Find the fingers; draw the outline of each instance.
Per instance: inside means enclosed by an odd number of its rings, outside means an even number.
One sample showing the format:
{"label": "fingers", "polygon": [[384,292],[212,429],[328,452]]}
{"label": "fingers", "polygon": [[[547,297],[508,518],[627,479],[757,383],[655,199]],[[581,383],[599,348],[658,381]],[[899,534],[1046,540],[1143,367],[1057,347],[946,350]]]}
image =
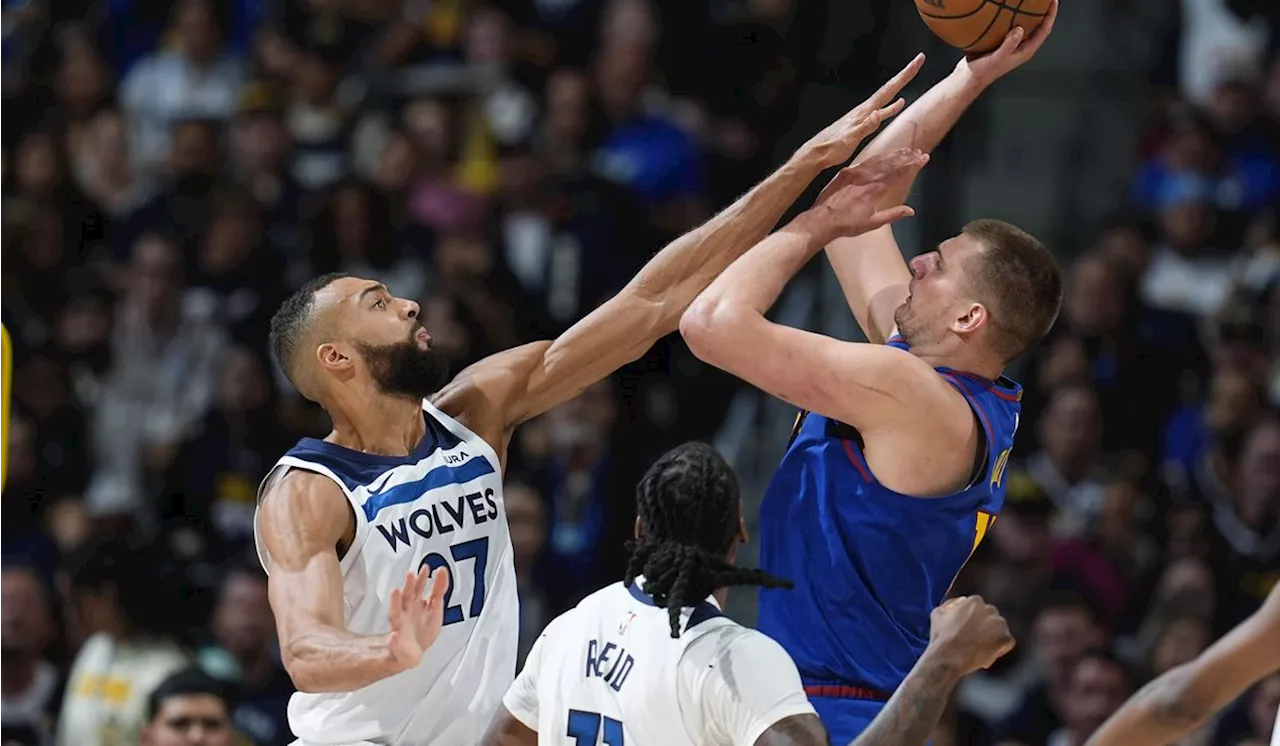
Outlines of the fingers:
{"label": "fingers", "polygon": [[404,612],[403,595],[401,589],[394,589],[391,594],[389,605],[389,621],[392,630],[398,629],[403,622]]}
{"label": "fingers", "polygon": [[447,568],[442,566],[431,573],[430,580],[431,581],[430,592],[426,602],[428,607],[443,606],[442,601],[450,581],[449,572]]}
{"label": "fingers", "polygon": [[1019,50],[1019,46],[1025,37],[1025,29],[1021,26],[1017,26],[1008,31],[1004,39],[995,54],[999,56],[1006,57],[1014,55]]}
{"label": "fingers", "polygon": [[414,601],[420,601],[423,597],[430,571],[429,565],[424,564],[420,566],[412,580],[412,588],[409,592],[409,600]]}
{"label": "fingers", "polygon": [[921,69],[925,60],[924,54],[920,53],[900,71],[880,88],[866,103],[878,108],[885,106],[888,102],[894,99],[906,85],[914,79]]}
{"label": "fingers", "polygon": [[868,222],[871,224],[870,230],[888,225],[902,219],[911,217],[915,214],[912,208],[905,205],[878,211],[872,215]]}
{"label": "fingers", "polygon": [[877,109],[865,117],[855,122],[845,139],[856,143],[866,138],[878,129],[884,121],[902,111],[905,106],[905,101],[901,98],[888,105]]}
{"label": "fingers", "polygon": [[889,180],[917,171],[929,161],[929,155],[919,150],[911,148],[902,148],[872,157],[847,169],[850,182],[857,184],[867,184]]}
{"label": "fingers", "polygon": [[1041,46],[1052,31],[1056,20],[1059,4],[1058,0],[1052,0],[1048,10],[1048,14],[1043,21],[1032,34],[1025,45],[1029,54],[1034,54],[1037,49]]}

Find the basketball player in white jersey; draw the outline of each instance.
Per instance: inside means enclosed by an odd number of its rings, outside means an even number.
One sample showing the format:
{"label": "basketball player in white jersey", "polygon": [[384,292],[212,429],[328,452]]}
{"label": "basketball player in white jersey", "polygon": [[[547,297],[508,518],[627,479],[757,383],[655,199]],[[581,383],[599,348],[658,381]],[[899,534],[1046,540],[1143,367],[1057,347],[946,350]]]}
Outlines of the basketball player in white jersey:
{"label": "basketball player in white jersey", "polygon": [[[595,593],[551,623],[535,645],[483,741],[484,746],[660,744],[664,746],[817,746],[829,743],[827,733],[807,698],[797,669],[780,645],[761,633],[734,623],[720,613],[729,585],[790,586],[760,571],[734,567],[736,545],[745,540],[737,481],[727,463],[709,446],[693,442],[668,452],[649,469],[637,488],[637,522],[627,579]],[[874,722],[854,743],[891,746],[923,743],[945,707],[953,687],[965,673],[989,665],[1014,646],[1007,625],[993,608],[972,597],[947,602],[933,613],[930,644],[920,661]]]}
{"label": "basketball player in white jersey", "polygon": [[[1193,660],[1169,671],[1147,684],[1101,726],[1088,741],[1086,746],[1165,746],[1197,730],[1214,714],[1259,681],[1280,670],[1280,583],[1270,591],[1261,608]],[[1280,746],[1280,716],[1271,737],[1271,746]]]}
{"label": "basketball player in white jersey", "polygon": [[[820,172],[849,158],[859,142],[902,106],[894,97],[921,67],[920,57],[865,102],[806,143],[785,165],[719,215],[660,251],[622,291],[555,340],[532,343],[483,359],[450,381],[411,300],[396,298],[380,283],[342,275],[318,277],[285,302],[272,323],[273,346],[283,369],[302,395],[322,405],[334,423],[325,440],[305,439],[279,461],[261,488],[254,530],[277,623],[284,664],[299,691],[289,704],[289,723],[301,746],[384,744],[473,745],[514,677],[518,624],[516,585],[501,489],[505,450],[515,426],[561,403],[644,353],[656,340],[676,330],[682,312],[719,273],[768,232]],[[868,165],[870,182],[892,181],[920,158],[914,151],[899,151]],[[869,197],[859,214],[868,231],[911,213],[905,206],[880,211]]]}

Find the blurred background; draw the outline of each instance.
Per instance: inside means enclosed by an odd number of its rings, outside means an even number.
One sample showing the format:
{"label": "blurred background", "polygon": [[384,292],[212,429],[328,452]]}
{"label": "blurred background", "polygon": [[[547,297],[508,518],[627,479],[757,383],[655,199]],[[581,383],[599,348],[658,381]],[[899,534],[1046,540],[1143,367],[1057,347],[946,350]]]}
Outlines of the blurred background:
{"label": "blurred background", "polygon": [[[459,367],[501,348],[559,333],[620,287],[656,250],[752,185],[816,130],[852,106],[922,48],[932,56],[907,99],[948,73],[959,55],[935,42],[904,0],[3,0],[3,320],[14,341],[13,398],[2,503],[2,744],[133,745],[151,717],[145,698],[169,674],[194,663],[235,692],[225,713],[243,743],[287,745],[286,703],[292,687],[278,660],[264,577],[251,553],[256,484],[296,437],[327,433],[325,416],[290,391],[267,354],[267,321],[280,300],[311,275],[338,269],[379,279],[422,304],[426,326]],[[964,682],[933,744],[1076,745],[1142,681],[1190,658],[1257,606],[1280,571],[1280,233],[1280,65],[1275,54],[1280,8],[1274,0],[1065,0],[1056,31],[1037,58],[989,90],[935,155],[911,199],[921,215],[897,233],[907,253],[927,250],[974,217],[1005,217],[1048,241],[1068,276],[1063,316],[1050,338],[1012,372],[1028,389],[1004,515],[956,585],[1000,605],[1021,643],[998,667]],[[677,339],[521,430],[511,448],[506,498],[521,585],[521,654],[550,618],[622,573],[638,475],[660,451],[692,438],[714,442],[739,470],[749,521],[784,444],[795,411],[699,364]],[[852,340],[860,337],[829,270],[819,260],[791,285],[775,312],[779,320]],[[1273,676],[1186,743],[1237,746],[1265,743],[1280,704],[1280,678]],[[752,622],[753,593],[734,591],[730,612]]]}

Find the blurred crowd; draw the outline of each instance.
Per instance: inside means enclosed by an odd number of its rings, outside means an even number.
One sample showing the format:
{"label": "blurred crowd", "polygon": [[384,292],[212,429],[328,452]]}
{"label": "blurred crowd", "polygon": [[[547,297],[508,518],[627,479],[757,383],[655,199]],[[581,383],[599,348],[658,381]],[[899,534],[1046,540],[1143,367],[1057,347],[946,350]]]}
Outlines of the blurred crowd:
{"label": "blurred crowd", "polygon": [[[251,549],[257,483],[294,438],[328,432],[325,416],[291,392],[266,352],[267,321],[281,299],[311,275],[336,269],[385,281],[396,294],[421,300],[425,324],[458,367],[499,349],[560,332],[627,281],[649,255],[762,177],[794,127],[800,94],[816,75],[822,3],[786,0],[127,0],[5,0],[3,22],[3,317],[16,353],[4,496],[0,744],[179,744],[182,728],[207,728],[214,743],[289,744],[285,708],[292,686],[279,661],[264,577]],[[1276,10],[1265,0],[1184,0],[1183,36],[1171,43],[1171,83],[1156,96],[1127,207],[1099,231],[1092,247],[1062,247],[1068,290],[1059,327],[1024,366],[1024,422],[1005,511],[956,586],[995,602],[1012,622],[1021,647],[997,667],[965,682],[934,744],[1076,745],[1143,680],[1190,658],[1255,607],[1280,572],[1280,155],[1280,64],[1266,43]],[[523,428],[512,445],[506,499],[520,584],[522,652],[552,616],[621,573],[620,547],[633,519],[632,486],[648,459],[675,441],[712,435],[733,389],[725,378],[689,365],[678,341],[668,341],[636,365]],[[1272,678],[1236,703],[1188,746],[1263,743],[1280,703],[1280,678]]]}

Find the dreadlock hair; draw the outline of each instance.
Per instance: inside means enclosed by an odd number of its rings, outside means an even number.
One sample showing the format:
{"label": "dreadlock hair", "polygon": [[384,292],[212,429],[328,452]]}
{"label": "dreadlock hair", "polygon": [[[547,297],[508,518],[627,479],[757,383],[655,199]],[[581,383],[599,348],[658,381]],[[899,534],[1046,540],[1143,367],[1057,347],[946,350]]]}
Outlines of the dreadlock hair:
{"label": "dreadlock hair", "polygon": [[736,477],[726,461],[711,446],[695,442],[681,445],[664,454],[649,468],[637,486],[637,512],[643,528],[642,538],[628,542],[629,560],[625,582],[629,586],[639,574],[644,576],[644,591],[652,596],[656,605],[668,609],[672,638],[679,638],[681,609],[699,603],[717,589],[730,586],[759,586],[769,588],[792,588],[794,584],[756,569],[742,569],[725,559],[736,538],[740,517],[740,494]]}

